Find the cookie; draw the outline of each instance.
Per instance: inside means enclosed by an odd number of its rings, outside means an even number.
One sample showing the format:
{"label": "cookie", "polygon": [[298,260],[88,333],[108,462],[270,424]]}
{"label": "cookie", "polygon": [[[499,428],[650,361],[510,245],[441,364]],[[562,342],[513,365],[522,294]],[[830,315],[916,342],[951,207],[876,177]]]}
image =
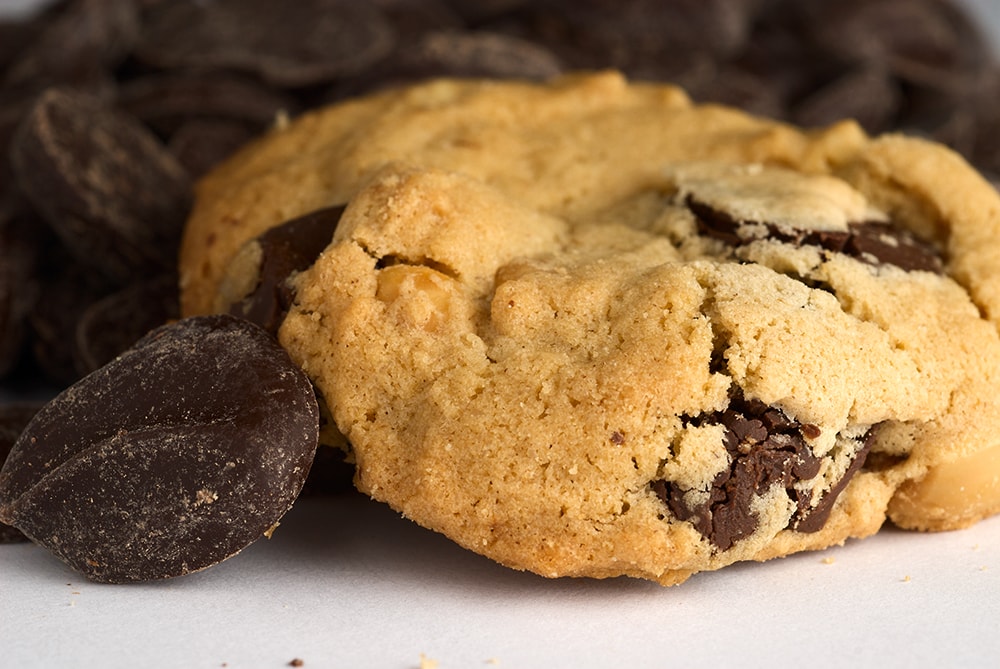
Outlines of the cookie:
{"label": "cookie", "polygon": [[315,383],[337,427],[351,443],[358,488],[415,521],[501,563],[547,576],[636,576],[674,585],[696,572],[838,544],[876,532],[888,518],[901,527],[925,530],[960,528],[1000,510],[1000,401],[993,390],[1000,381],[1000,196],[962,158],[940,145],[901,136],[868,137],[853,121],[807,131],[719,106],[695,105],[677,87],[629,82],[611,72],[565,77],[546,84],[441,80],[343,103],[302,117],[243,150],[202,181],[181,249],[182,314],[228,311],[255,299],[266,231],[318,210],[345,206],[315,262],[289,268],[287,310],[278,340]]}

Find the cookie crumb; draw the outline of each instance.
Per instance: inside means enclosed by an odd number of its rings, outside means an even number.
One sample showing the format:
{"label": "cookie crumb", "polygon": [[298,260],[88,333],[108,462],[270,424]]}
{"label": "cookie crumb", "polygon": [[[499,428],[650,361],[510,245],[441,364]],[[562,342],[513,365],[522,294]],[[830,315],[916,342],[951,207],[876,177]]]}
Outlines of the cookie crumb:
{"label": "cookie crumb", "polygon": [[500,664],[500,660],[497,658],[491,658],[486,661],[486,664],[497,666]]}
{"label": "cookie crumb", "polygon": [[835,558],[831,557],[826,557],[821,560],[822,563],[827,565],[831,565],[835,563]]}
{"label": "cookie crumb", "polygon": [[288,666],[295,667],[300,667],[304,666],[305,662],[300,658],[293,658],[288,664]]}
{"label": "cookie crumb", "polygon": [[911,582],[912,579],[910,575],[906,575],[901,579],[902,581],[903,582]]}
{"label": "cookie crumb", "polygon": [[437,669],[439,662],[428,657],[421,652],[420,657],[419,669]]}

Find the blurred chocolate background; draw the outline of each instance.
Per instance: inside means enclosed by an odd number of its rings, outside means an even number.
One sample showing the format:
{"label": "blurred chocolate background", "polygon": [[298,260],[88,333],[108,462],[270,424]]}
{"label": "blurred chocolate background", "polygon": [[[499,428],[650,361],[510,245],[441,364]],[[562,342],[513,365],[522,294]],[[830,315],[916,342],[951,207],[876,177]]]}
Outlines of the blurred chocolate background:
{"label": "blurred chocolate background", "polygon": [[853,117],[871,134],[899,130],[936,139],[956,149],[990,178],[1000,176],[1000,76],[991,47],[964,4],[946,0],[219,0],[67,0],[15,15],[12,10],[38,5],[27,0],[0,0],[0,85],[0,399],[6,404],[47,396],[110,360],[151,328],[178,316],[173,261],[196,178],[278,118],[343,98],[431,76],[547,78],[577,69],[618,68],[634,79],[675,82],[697,101],[724,103],[810,127]]}

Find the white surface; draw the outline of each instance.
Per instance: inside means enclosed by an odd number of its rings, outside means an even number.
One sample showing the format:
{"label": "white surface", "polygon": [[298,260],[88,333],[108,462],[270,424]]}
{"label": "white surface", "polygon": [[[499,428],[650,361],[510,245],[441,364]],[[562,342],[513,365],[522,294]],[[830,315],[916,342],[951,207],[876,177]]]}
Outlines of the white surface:
{"label": "white surface", "polygon": [[926,535],[889,530],[839,548],[701,574],[673,589],[635,580],[550,580],[502,568],[404,520],[383,506],[354,496],[301,499],[271,540],[261,540],[233,559],[201,573],[164,582],[127,586],[89,584],[31,544],[0,549],[0,667],[279,668],[300,657],[307,667],[417,669],[422,655],[439,662],[438,669],[676,667],[1000,667],[1000,517],[961,532]]}
{"label": "white surface", "polygon": [[[47,667],[172,669],[285,667],[294,658],[304,659],[305,667],[417,669],[423,656],[439,662],[438,669],[670,667],[1000,667],[1000,517],[961,532],[921,536],[887,529],[875,537],[840,548],[702,574],[673,589],[628,579],[551,581],[502,568],[400,518],[386,508],[355,496],[300,500],[270,541],[262,540],[233,559],[200,574],[153,584],[110,586],[88,583],[36,546],[0,546],[0,669]],[[1000,0],[970,0],[986,22],[1000,30]],[[32,4],[32,0],[0,0],[0,13]]]}

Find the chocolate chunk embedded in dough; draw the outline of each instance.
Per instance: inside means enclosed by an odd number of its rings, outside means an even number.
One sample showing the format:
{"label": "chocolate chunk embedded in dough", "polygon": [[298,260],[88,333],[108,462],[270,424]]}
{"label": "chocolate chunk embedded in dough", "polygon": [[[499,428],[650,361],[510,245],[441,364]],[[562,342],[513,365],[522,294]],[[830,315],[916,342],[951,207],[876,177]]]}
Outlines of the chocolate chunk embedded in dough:
{"label": "chocolate chunk embedded in dough", "polygon": [[695,216],[701,233],[737,247],[762,238],[756,235],[741,236],[740,231],[743,226],[767,229],[766,238],[799,246],[806,245],[817,246],[832,252],[842,253],[872,265],[892,265],[907,271],[926,271],[940,273],[944,270],[941,257],[931,245],[918,239],[910,232],[890,223],[878,221],[869,221],[850,223],[847,231],[797,229],[765,222],[737,220],[728,213],[716,209],[689,196],[685,203]]}
{"label": "chocolate chunk embedded in dough", "polygon": [[758,401],[735,397],[726,411],[696,418],[691,424],[706,425],[718,424],[725,427],[724,445],[730,457],[731,465],[716,476],[706,501],[696,505],[688,504],[687,491],[671,481],[657,480],[652,483],[652,489],[678,518],[690,521],[719,550],[727,550],[737,541],[750,535],[757,529],[759,521],[752,511],[753,500],[780,483],[797,506],[789,522],[789,528],[804,533],[817,532],[823,528],[839,495],[864,464],[873,442],[874,431],[869,431],[844,474],[813,504],[813,491],[794,487],[797,482],[813,479],[820,471],[821,463],[806,443],[806,439],[820,436],[817,426],[796,421],[780,410]]}
{"label": "chocolate chunk embedded in dough", "polygon": [[317,448],[319,416],[312,384],[267,333],[249,322],[227,315],[189,318],[154,330],[123,355],[59,395],[38,413],[19,438],[0,473],[0,520],[13,525],[93,581],[128,582],[172,577],[197,571],[230,557],[273,528],[299,494]]}
{"label": "chocolate chunk embedded in dough", "polygon": [[679,519],[691,521],[702,535],[720,550],[727,550],[736,542],[752,534],[760,522],[751,509],[753,500],[769,491],[773,485],[780,483],[797,506],[797,515],[808,513],[812,493],[794,487],[795,483],[815,477],[820,471],[820,461],[814,455],[803,437],[803,426],[777,409],[756,401],[748,401],[738,397],[732,400],[729,409],[699,418],[696,422],[701,425],[719,424],[725,427],[724,445],[731,458],[730,466],[718,474],[712,484],[708,500],[696,506],[691,506],[686,499],[687,491],[671,481],[661,480],[653,482],[653,490]]}
{"label": "chocolate chunk embedded in dough", "polygon": [[230,313],[248,319],[275,335],[295,297],[286,280],[294,273],[308,268],[330,242],[345,207],[339,206],[321,209],[292,220],[269,230],[250,243],[260,245],[261,256],[255,288],[239,302],[230,306]]}

